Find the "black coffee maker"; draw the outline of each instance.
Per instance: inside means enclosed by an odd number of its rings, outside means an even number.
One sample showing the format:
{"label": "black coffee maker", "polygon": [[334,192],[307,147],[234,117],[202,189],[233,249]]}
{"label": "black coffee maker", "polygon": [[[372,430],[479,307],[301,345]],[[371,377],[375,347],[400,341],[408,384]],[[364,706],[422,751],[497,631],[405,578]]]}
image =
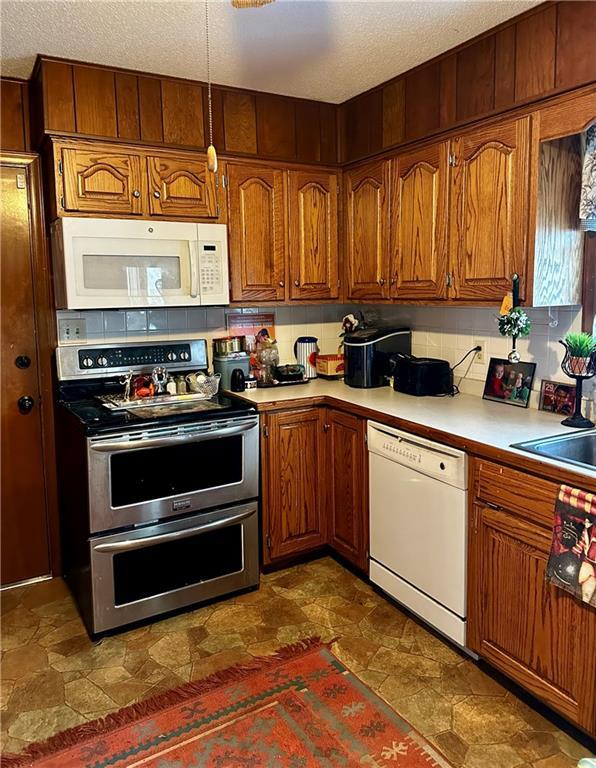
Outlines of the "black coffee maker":
{"label": "black coffee maker", "polygon": [[349,386],[357,388],[371,388],[386,385],[390,374],[390,363],[391,357],[399,353],[407,355],[411,354],[411,331],[406,328],[368,328],[359,330],[346,334],[344,338],[345,368],[344,382]]}

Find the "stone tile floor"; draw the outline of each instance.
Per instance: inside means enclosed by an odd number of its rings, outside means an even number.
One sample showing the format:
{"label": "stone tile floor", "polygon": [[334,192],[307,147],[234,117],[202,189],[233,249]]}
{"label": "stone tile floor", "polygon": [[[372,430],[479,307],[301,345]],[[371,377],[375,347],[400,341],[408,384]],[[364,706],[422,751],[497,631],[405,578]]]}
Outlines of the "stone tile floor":
{"label": "stone tile floor", "polygon": [[94,645],[89,639],[65,584],[59,579],[2,592],[1,750],[18,753],[28,742],[41,740],[65,728],[100,717],[129,704],[258,655],[263,655],[297,639],[319,634],[325,641],[339,637],[332,649],[347,666],[444,752],[454,766],[469,768],[571,768],[588,751],[484,673],[472,661],[424,629],[361,580],[328,557],[264,576],[259,590],[107,638]]}

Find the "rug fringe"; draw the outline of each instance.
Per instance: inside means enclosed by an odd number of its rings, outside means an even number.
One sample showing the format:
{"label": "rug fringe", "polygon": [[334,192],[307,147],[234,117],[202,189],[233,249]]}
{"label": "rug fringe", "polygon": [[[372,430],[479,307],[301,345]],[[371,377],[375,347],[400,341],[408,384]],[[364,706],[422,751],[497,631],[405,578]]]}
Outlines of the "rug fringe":
{"label": "rug fringe", "polygon": [[269,656],[255,657],[253,661],[236,665],[214,673],[204,678],[156,695],[144,700],[127,706],[104,717],[91,722],[78,725],[54,735],[42,742],[29,745],[24,752],[14,755],[0,755],[0,768],[21,768],[30,764],[33,760],[46,757],[74,746],[88,738],[99,736],[181,703],[191,698],[205,694],[224,684],[240,680],[253,673],[262,671],[293,659],[298,656],[323,647],[329,647],[336,641],[323,642],[319,636],[304,639],[284,646]]}

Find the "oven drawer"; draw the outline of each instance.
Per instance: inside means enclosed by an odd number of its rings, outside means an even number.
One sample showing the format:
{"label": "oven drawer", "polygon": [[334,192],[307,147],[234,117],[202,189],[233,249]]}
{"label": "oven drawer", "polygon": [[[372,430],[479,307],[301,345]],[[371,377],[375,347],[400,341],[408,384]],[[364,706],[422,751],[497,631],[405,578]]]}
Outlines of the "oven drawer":
{"label": "oven drawer", "polygon": [[92,633],[98,633],[259,584],[258,507],[256,501],[181,519],[110,535],[94,537],[89,540],[92,581]]}
{"label": "oven drawer", "polygon": [[180,425],[88,439],[90,533],[105,532],[133,525],[143,525],[204,509],[219,507],[254,498],[258,495],[258,464],[259,460],[258,415],[214,422]]}

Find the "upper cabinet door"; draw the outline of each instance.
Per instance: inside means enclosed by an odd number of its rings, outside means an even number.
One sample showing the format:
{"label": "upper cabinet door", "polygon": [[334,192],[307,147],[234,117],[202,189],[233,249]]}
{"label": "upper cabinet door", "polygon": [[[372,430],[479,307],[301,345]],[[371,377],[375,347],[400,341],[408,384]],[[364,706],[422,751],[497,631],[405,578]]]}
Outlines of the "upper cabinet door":
{"label": "upper cabinet door", "polygon": [[338,297],[338,178],[336,174],[296,171],[289,171],[290,265],[290,299],[331,299]]}
{"label": "upper cabinet door", "polygon": [[286,241],[284,171],[268,167],[254,167],[228,164],[229,245],[233,301],[259,300],[268,301],[281,301],[285,300]]}
{"label": "upper cabinet door", "polygon": [[451,250],[454,257],[454,288],[456,298],[499,301],[511,287],[512,274],[517,272],[523,279],[526,260],[530,156],[530,116],[474,131],[454,141],[453,193],[451,211]]}
{"label": "upper cabinet door", "polygon": [[99,145],[98,149],[78,148],[62,148],[61,153],[64,197],[63,206],[65,210],[93,213],[142,214],[146,195],[146,183],[141,155],[102,149]]}
{"label": "upper cabinet door", "polygon": [[348,299],[388,299],[390,285],[387,235],[388,183],[389,161],[377,161],[345,173],[347,242],[346,253],[348,288]]}
{"label": "upper cabinet door", "polygon": [[218,213],[216,181],[215,174],[208,171],[206,158],[196,160],[179,156],[148,156],[147,163],[149,178],[149,197],[151,214],[175,217],[208,218],[218,218]]}
{"label": "upper cabinet door", "polygon": [[392,263],[391,292],[393,297],[409,299],[426,299],[445,298],[447,289],[447,270],[448,256],[447,225],[449,185],[449,142],[444,142],[398,156],[392,164],[391,217],[391,255]]}

